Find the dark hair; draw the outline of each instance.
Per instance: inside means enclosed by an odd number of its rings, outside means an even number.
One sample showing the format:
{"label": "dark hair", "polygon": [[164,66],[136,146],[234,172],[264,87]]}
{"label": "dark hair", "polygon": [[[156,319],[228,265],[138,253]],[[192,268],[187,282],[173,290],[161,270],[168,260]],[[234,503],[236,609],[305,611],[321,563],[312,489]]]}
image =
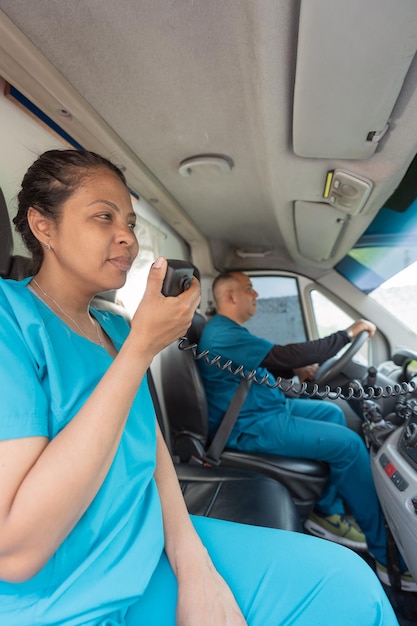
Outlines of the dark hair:
{"label": "dark hair", "polygon": [[212,288],[213,298],[218,306],[218,292],[219,288],[223,283],[227,282],[231,282],[236,280],[236,273],[238,272],[232,271],[227,271],[219,274],[214,280],[212,284]]}
{"label": "dark hair", "polygon": [[32,256],[32,267],[34,274],[38,271],[43,259],[43,248],[30,229],[27,216],[29,208],[33,207],[42,214],[58,222],[62,206],[80,186],[85,178],[92,175],[98,170],[107,169],[114,173],[127,187],[125,176],[119,168],[107,159],[93,152],[81,150],[65,149],[67,150],[51,150],[44,153],[32,164],[24,176],[18,198],[18,210],[13,222],[17,231],[21,236],[28,250]]}

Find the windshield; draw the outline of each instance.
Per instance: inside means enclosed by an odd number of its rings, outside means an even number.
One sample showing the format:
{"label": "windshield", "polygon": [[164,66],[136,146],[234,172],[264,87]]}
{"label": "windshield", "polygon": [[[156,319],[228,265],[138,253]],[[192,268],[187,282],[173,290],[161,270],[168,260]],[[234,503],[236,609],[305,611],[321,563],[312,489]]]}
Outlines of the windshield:
{"label": "windshield", "polygon": [[347,256],[336,265],[336,270],[361,290],[376,301],[417,334],[416,304],[417,288],[417,157],[415,157],[401,183]]}
{"label": "windshield", "polygon": [[416,313],[417,293],[417,261],[385,282],[378,288],[370,293],[368,296],[374,299],[413,331],[417,334],[417,317]]}

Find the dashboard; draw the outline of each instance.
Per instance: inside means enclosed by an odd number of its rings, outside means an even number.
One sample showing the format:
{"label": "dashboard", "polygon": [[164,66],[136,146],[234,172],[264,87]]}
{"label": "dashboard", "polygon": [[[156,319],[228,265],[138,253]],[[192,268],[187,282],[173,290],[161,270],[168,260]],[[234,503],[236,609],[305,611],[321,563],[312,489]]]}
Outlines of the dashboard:
{"label": "dashboard", "polygon": [[[405,400],[399,401],[399,409],[403,414],[404,424],[389,435],[379,449],[371,452],[371,458],[372,470],[377,491],[385,517],[400,551],[413,577],[417,580],[417,392],[413,391]],[[417,378],[411,380],[417,383]]]}

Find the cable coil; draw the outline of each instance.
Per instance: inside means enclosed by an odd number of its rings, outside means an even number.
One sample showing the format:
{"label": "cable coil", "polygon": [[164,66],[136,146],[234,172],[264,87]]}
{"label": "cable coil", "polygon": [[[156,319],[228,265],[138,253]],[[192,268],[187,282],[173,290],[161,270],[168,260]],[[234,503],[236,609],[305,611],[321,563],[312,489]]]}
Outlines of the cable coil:
{"label": "cable coil", "polygon": [[190,344],[186,337],[180,337],[178,347],[181,351],[190,351],[195,360],[204,359],[205,363],[210,366],[215,365],[220,371],[226,371],[230,374],[252,382],[258,385],[265,385],[271,389],[279,388],[283,393],[292,392],[297,395],[309,398],[315,398],[335,400],[339,399],[346,400],[376,400],[410,394],[414,392],[417,386],[415,381],[396,383],[392,386],[388,385],[384,388],[380,386],[369,386],[366,391],[363,386],[355,381],[355,387],[350,386],[346,394],[339,385],[335,390],[328,385],[321,389],[317,383],[300,383],[294,380],[290,380],[277,377],[272,385],[268,374],[259,379],[256,376],[256,370],[245,373],[243,364],[232,369],[233,361],[227,359],[223,364],[221,356],[210,357],[208,349],[198,353],[196,343]]}

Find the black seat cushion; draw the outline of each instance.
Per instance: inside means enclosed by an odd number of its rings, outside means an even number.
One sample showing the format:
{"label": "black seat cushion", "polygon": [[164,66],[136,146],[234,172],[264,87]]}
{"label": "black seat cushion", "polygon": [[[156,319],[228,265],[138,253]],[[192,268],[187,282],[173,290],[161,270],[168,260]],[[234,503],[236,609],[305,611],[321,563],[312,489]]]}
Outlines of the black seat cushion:
{"label": "black seat cushion", "polygon": [[[296,531],[302,531],[300,516],[286,488],[275,481],[260,474],[224,468],[210,468],[198,465],[175,463],[175,467],[187,508],[190,514],[199,515],[236,522]],[[168,434],[169,426],[164,420],[161,405],[151,371],[149,369],[147,375],[149,388],[153,401],[158,422],[170,452],[170,438]]]}
{"label": "black seat cushion", "polygon": [[208,468],[201,466],[186,464],[177,464],[176,469],[188,511],[192,514],[204,516],[236,522],[302,532],[300,516],[286,488],[274,480],[258,474],[226,468]]}

